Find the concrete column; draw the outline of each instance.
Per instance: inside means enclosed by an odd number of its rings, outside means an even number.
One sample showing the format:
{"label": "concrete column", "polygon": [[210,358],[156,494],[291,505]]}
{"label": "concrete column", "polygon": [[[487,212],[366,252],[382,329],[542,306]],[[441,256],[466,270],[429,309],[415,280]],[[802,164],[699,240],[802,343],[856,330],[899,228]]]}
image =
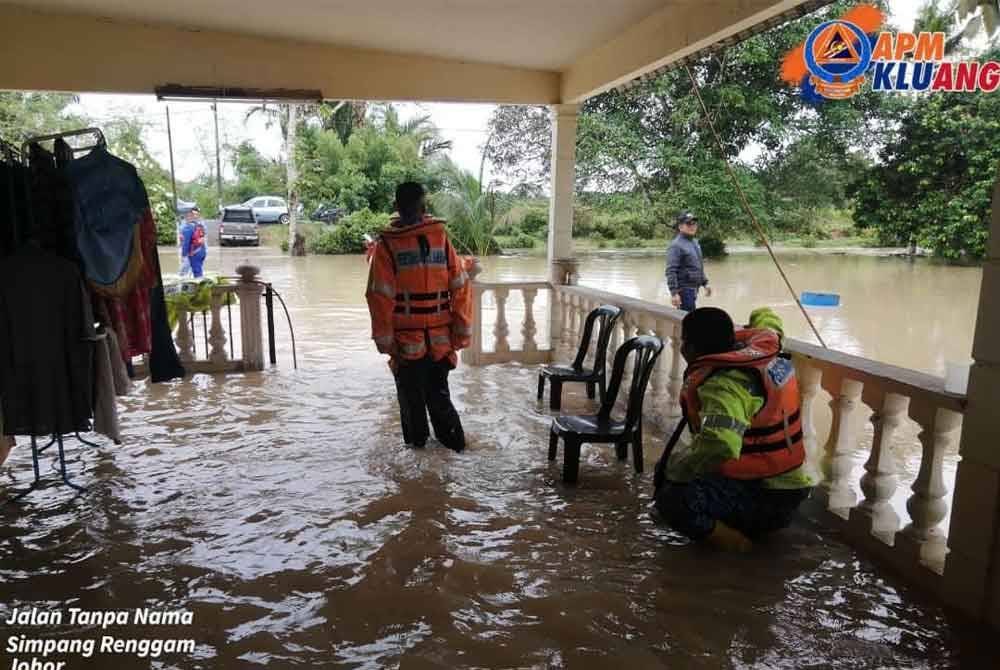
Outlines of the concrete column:
{"label": "concrete column", "polygon": [[994,188],[991,233],[983,275],[973,349],[974,363],[970,375],[960,448],[961,460],[958,467],[952,517],[948,540],[949,548],[945,573],[945,596],[954,605],[1000,629],[1000,415],[997,411],[997,399],[1000,395],[1000,179]]}
{"label": "concrete column", "polygon": [[551,194],[548,239],[548,256],[553,283],[565,283],[566,270],[563,261],[571,260],[573,256],[572,234],[574,193],[575,187],[575,151],[579,105],[554,105],[550,109],[552,122],[551,171]]}

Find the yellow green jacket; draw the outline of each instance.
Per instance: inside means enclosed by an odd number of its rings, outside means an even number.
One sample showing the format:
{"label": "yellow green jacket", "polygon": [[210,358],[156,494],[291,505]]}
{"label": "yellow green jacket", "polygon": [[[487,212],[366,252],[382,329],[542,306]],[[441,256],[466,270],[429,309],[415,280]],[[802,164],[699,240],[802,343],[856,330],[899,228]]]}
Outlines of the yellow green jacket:
{"label": "yellow green jacket", "polygon": [[[701,407],[702,427],[687,449],[679,446],[668,462],[666,474],[668,481],[687,482],[700,476],[716,472],[719,466],[726,460],[738,458],[741,452],[744,432],[765,402],[760,383],[751,371],[730,368],[714,374],[699,387],[697,391]],[[763,480],[764,486],[777,489],[794,489],[810,487],[815,485],[803,466],[789,472]],[[770,328],[783,336],[783,325],[779,316],[770,308],[759,308],[750,314],[749,328]],[[704,421],[709,416],[723,417],[727,420]]]}

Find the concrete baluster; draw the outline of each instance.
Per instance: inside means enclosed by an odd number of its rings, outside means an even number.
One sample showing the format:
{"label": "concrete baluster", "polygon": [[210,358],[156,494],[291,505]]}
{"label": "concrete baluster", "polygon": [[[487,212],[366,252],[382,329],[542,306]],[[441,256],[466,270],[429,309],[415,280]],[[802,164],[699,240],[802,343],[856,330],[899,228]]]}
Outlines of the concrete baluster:
{"label": "concrete baluster", "polygon": [[560,290],[558,295],[560,302],[562,315],[561,320],[562,325],[561,340],[563,346],[568,348],[572,346],[572,296],[565,292]]}
{"label": "concrete baluster", "polygon": [[804,446],[806,453],[806,471],[816,484],[822,481],[823,475],[820,463],[822,456],[817,437],[816,422],[814,413],[816,398],[821,387],[822,372],[820,368],[811,364],[797,361],[797,370],[801,399],[801,416]]}
{"label": "concrete baluster", "polygon": [[872,404],[876,406],[881,399],[881,406],[872,414],[871,419],[874,429],[871,453],[865,465],[865,474],[861,477],[860,486],[864,496],[861,504],[850,512],[850,520],[888,544],[893,544],[895,535],[899,528],[899,517],[890,503],[898,485],[897,466],[892,450],[892,438],[903,423],[909,403],[909,398],[895,393],[886,393],[880,398],[876,398]]}
{"label": "concrete baluster", "polygon": [[822,492],[826,495],[828,509],[846,519],[850,509],[856,504],[856,495],[849,480],[852,468],[852,453],[857,444],[856,429],[854,414],[860,402],[863,386],[861,382],[849,379],[842,379],[840,389],[831,391],[833,397],[830,404],[833,414],[830,434],[825,450],[822,466],[825,480],[822,486]]}
{"label": "concrete baluster", "polygon": [[533,288],[524,288],[522,291],[524,306],[524,319],[522,325],[521,333],[523,338],[522,350],[526,352],[533,352],[537,351],[537,343],[535,338],[537,331],[536,324],[533,312],[537,289]]}
{"label": "concrete baluster", "polygon": [[680,401],[680,394],[683,382],[683,375],[682,371],[685,366],[681,352],[681,322],[673,322],[669,343],[669,351],[664,353],[669,357],[669,371],[667,393],[668,397],[667,406],[667,413],[670,418],[676,418],[681,416]]}
{"label": "concrete baluster", "polygon": [[506,313],[506,303],[509,291],[507,288],[495,288],[494,293],[497,309],[496,323],[494,328],[495,342],[495,351],[498,353],[510,351],[508,340],[509,330]]}
{"label": "concrete baluster", "polygon": [[899,548],[912,554],[915,560],[939,573],[943,572],[947,550],[946,537],[940,525],[947,515],[949,507],[946,498],[948,491],[943,478],[943,456],[958,437],[963,418],[961,414],[949,410],[938,408],[926,418],[915,417],[922,429],[919,436],[923,448],[920,468],[916,479],[911,488],[913,492],[906,505],[911,521],[897,537]]}
{"label": "concrete baluster", "polygon": [[211,305],[210,350],[209,359],[212,363],[220,365],[228,362],[228,354],[226,346],[228,341],[224,327],[221,311],[222,306],[229,300],[230,292],[226,289],[217,289],[212,292]]}
{"label": "concrete baluster", "polygon": [[180,307],[177,310],[177,318],[178,322],[175,343],[177,347],[179,357],[182,362],[190,362],[194,360],[194,342],[190,328],[189,311]]}
{"label": "concrete baluster", "polygon": [[651,322],[651,329],[654,335],[663,342],[664,348],[654,367],[651,378],[649,391],[654,401],[655,413],[664,419],[668,418],[669,391],[668,387],[670,356],[669,336],[672,329],[669,323],[663,320],[653,318]]}

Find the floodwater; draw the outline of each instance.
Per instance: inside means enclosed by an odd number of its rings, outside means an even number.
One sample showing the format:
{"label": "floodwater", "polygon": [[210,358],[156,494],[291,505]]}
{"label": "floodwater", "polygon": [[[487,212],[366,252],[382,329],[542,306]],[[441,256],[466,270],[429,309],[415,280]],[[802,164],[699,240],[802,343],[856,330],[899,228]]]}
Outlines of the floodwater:
{"label": "floodwater", "polygon": [[[287,337],[280,341],[278,367],[262,373],[219,377],[204,375],[166,385],[140,384],[122,404],[124,446],[68,447],[73,478],[91,489],[82,496],[53,485],[0,512],[0,579],[3,608],[186,609],[195,614],[191,626],[93,629],[10,627],[0,610],[0,641],[10,636],[187,638],[197,642],[195,656],[67,658],[67,668],[608,668],[924,668],[997,667],[985,637],[907,588],[807,520],[742,556],[721,555],[689,544],[648,517],[651,469],[637,477],[603,448],[584,448],[579,487],[566,487],[545,457],[549,415],[534,402],[534,370],[516,365],[456,370],[451,388],[471,443],[460,456],[438,446],[415,452],[401,447],[391,375],[371,347],[363,295],[366,267],[360,257],[287,259],[275,250],[213,250],[210,269],[230,270],[247,256],[288,302],[296,330],[300,370],[293,372]],[[979,272],[882,259],[794,257],[788,270],[804,289],[840,289],[846,306],[816,318],[833,344],[933,372],[945,358],[968,353]],[[708,267],[722,306],[743,309],[778,302],[793,334],[804,335],[763,258],[742,255]],[[652,299],[662,297],[660,259],[601,255],[582,263],[583,283]],[[487,280],[544,277],[544,261],[531,258],[487,259]],[[0,473],[0,490],[26,484],[32,470],[26,448],[18,446]],[[571,394],[563,409],[584,409],[588,401]],[[0,667],[10,667],[10,655],[2,648]],[[645,457],[650,465],[659,451],[650,446]],[[177,267],[172,254],[164,254],[165,267]]]}

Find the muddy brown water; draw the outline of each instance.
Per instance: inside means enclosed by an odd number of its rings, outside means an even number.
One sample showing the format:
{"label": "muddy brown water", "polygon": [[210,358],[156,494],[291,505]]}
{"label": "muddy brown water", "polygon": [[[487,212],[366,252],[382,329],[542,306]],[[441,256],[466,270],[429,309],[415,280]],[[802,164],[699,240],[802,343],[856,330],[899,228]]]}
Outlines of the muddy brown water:
{"label": "muddy brown water", "polygon": [[[0,667],[10,667],[9,636],[191,638],[198,644],[194,656],[69,658],[66,668],[608,668],[902,668],[997,667],[983,637],[839,542],[836,536],[806,520],[766,542],[748,556],[720,555],[689,544],[648,517],[650,470],[638,477],[602,448],[585,449],[579,487],[564,487],[544,456],[549,415],[533,401],[534,371],[518,365],[456,370],[451,388],[471,442],[466,454],[401,448],[390,373],[370,345],[363,296],[366,266],[360,257],[287,259],[274,250],[214,250],[209,269],[232,268],[245,257],[254,260],[290,304],[298,339],[300,371],[291,371],[288,342],[282,339],[277,369],[223,378],[204,375],[166,385],[139,384],[121,408],[126,444],[95,449],[69,444],[72,475],[91,490],[78,497],[62,487],[48,487],[0,511],[0,618],[13,607],[108,609],[147,607],[191,610],[191,626],[96,629],[0,626]],[[802,290],[840,289],[845,307],[816,316],[824,333],[841,348],[932,372],[968,352],[979,282],[978,271],[871,258],[797,256],[788,263]],[[805,335],[764,258],[740,255],[709,267],[719,297],[707,303],[744,311],[759,303],[779,304],[793,334]],[[664,299],[659,258],[589,256],[583,263],[584,283],[653,300]],[[541,258],[488,258],[486,279],[543,278]],[[32,466],[21,445],[0,472],[0,491],[28,482]],[[584,409],[588,402],[570,394],[565,409]],[[163,253],[167,270],[177,266],[171,254]]]}

